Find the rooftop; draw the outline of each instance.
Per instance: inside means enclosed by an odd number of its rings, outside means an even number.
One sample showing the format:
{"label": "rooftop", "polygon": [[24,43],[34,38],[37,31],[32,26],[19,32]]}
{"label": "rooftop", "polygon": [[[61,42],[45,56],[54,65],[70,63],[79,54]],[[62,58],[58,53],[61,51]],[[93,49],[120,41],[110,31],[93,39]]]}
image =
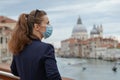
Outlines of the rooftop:
{"label": "rooftop", "polygon": [[15,23],[16,21],[5,16],[0,16],[0,23]]}

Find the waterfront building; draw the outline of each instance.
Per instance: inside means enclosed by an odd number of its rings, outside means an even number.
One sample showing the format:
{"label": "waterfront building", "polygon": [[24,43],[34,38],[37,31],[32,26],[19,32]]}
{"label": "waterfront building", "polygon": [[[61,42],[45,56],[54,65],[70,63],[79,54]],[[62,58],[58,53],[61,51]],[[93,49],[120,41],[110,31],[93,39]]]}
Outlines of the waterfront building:
{"label": "waterfront building", "polygon": [[103,28],[102,24],[100,25],[93,25],[93,29],[90,32],[90,37],[88,37],[87,29],[85,27],[82,23],[80,16],[77,21],[77,24],[74,26],[71,37],[62,41],[61,42],[61,48],[59,52],[58,51],[59,56],[64,57],[73,57],[88,58],[101,58],[102,60],[103,56],[105,59],[105,56],[107,49],[111,49],[116,48],[119,46],[119,42],[116,40],[112,38],[103,38]]}
{"label": "waterfront building", "polygon": [[12,54],[10,54],[10,53],[7,46],[8,40],[10,39],[10,35],[16,23],[16,21],[7,17],[3,16],[0,16],[0,63],[10,63],[12,58]]}

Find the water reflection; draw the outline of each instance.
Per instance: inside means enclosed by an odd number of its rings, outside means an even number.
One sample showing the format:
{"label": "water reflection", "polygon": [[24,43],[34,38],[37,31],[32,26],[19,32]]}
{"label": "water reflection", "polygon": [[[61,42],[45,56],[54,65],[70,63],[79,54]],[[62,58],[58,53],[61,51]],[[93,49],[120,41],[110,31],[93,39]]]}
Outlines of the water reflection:
{"label": "water reflection", "polygon": [[95,59],[87,60],[83,59],[69,58],[57,58],[57,62],[59,70],[62,76],[68,77],[72,78],[76,80],[120,80],[120,64],[118,67],[117,65],[117,70],[115,73],[112,69],[114,65],[114,62],[110,62],[99,60],[93,60]]}

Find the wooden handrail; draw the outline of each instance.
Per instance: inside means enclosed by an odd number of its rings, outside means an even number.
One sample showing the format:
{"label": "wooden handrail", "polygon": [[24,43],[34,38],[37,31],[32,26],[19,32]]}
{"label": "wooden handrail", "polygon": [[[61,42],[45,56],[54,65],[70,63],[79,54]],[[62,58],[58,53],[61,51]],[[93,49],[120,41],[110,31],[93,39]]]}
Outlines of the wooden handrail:
{"label": "wooden handrail", "polygon": [[11,72],[10,67],[10,65],[8,64],[0,64],[0,71],[9,72],[10,73]]}
{"label": "wooden handrail", "polygon": [[2,79],[5,80],[20,80],[19,77],[17,77],[8,72],[0,71],[0,80]]}
{"label": "wooden handrail", "polygon": [[0,79],[7,80],[19,80],[19,77],[17,77],[11,74],[10,65],[8,64],[0,64]]}
{"label": "wooden handrail", "polygon": [[[0,64],[0,80],[2,79],[5,80],[20,80],[19,77],[17,77],[12,74],[11,75],[10,65],[8,64]],[[73,80],[73,79],[62,77],[62,80]]]}

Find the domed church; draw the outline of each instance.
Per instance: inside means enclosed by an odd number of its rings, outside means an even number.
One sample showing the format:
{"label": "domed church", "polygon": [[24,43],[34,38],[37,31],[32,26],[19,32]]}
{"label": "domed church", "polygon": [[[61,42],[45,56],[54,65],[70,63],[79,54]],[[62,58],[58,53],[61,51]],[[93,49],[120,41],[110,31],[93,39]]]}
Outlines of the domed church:
{"label": "domed church", "polygon": [[87,29],[85,27],[82,23],[80,16],[77,21],[77,23],[74,27],[72,33],[72,38],[83,40],[89,39],[88,38]]}
{"label": "domed church", "polygon": [[71,37],[67,39],[61,41],[61,48],[59,53],[57,54],[60,55],[62,57],[73,57],[88,58],[102,58],[100,57],[104,58],[104,56],[109,55],[106,52],[107,49],[112,48],[116,48],[117,44],[118,46],[118,41],[114,39],[110,38],[103,38],[103,29],[102,25],[94,25],[91,31],[90,30],[90,37],[88,37],[89,34],[87,34],[87,30],[84,25],[83,26],[80,16],[77,21],[77,24],[74,26]]}
{"label": "domed church", "polygon": [[92,38],[99,37],[103,37],[103,30],[102,25],[98,26],[94,25],[93,28],[90,33],[90,37]]}

